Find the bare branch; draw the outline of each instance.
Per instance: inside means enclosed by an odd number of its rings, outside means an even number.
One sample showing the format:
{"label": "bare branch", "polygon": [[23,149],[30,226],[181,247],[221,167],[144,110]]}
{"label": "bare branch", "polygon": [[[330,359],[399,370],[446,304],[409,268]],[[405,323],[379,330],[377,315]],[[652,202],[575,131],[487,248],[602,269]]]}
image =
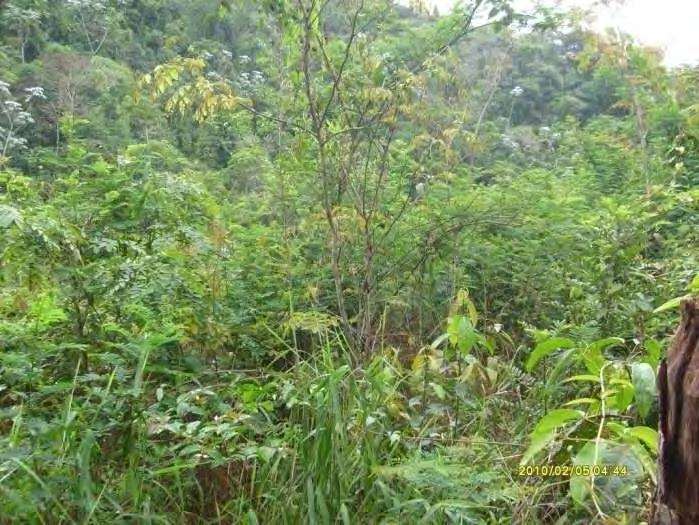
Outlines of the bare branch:
{"label": "bare branch", "polygon": [[332,86],[330,95],[321,116],[321,123],[325,122],[329,110],[333,102],[341,80],[350,57],[350,51],[357,34],[357,23],[359,15],[364,8],[364,0],[362,0],[359,6],[355,12],[352,19],[349,38],[345,48],[343,59]]}

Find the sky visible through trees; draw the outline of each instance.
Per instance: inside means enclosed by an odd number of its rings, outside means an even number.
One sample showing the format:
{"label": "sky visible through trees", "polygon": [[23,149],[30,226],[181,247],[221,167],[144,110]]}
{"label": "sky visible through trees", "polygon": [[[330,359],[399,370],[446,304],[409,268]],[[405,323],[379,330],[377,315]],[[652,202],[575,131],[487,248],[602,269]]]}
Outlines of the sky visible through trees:
{"label": "sky visible through trees", "polygon": [[[564,8],[575,8],[590,9],[594,18],[591,25],[597,30],[602,31],[609,27],[618,28],[622,31],[628,33],[643,44],[661,47],[665,52],[665,62],[670,66],[679,66],[685,64],[696,64],[699,60],[699,36],[695,29],[695,23],[699,18],[699,4],[691,0],[670,0],[659,3],[654,0],[630,0],[603,2],[588,0],[569,0],[559,1],[549,0],[540,3],[546,6],[560,6]],[[453,0],[428,0],[427,4],[431,7],[436,6],[441,13],[448,13],[457,2]],[[530,10],[535,3],[528,0],[520,0],[514,4],[518,9]]]}

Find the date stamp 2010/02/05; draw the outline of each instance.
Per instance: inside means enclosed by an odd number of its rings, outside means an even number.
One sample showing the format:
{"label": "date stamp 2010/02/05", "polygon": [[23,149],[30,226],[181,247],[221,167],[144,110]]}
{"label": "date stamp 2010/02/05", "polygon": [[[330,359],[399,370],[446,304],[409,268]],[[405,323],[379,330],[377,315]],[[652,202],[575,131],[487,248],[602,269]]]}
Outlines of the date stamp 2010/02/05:
{"label": "date stamp 2010/02/05", "polygon": [[523,477],[560,477],[583,476],[628,476],[628,470],[626,465],[612,465],[597,464],[593,465],[519,465],[517,475]]}

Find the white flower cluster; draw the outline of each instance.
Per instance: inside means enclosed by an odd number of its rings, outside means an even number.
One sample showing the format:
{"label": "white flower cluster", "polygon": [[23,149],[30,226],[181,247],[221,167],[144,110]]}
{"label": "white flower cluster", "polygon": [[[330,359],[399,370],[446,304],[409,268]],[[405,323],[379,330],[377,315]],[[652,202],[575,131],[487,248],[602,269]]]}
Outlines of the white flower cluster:
{"label": "white flower cluster", "polygon": [[546,126],[539,127],[539,136],[541,140],[549,149],[553,149],[557,145],[561,138],[561,132],[554,132],[550,127]]}
{"label": "white flower cluster", "polygon": [[252,90],[256,89],[261,86],[264,82],[265,78],[264,74],[258,70],[254,70],[251,72],[244,72],[240,73],[237,83],[242,90]]}
{"label": "white flower cluster", "polygon": [[[17,149],[25,146],[27,142],[26,139],[16,135],[22,128],[35,122],[31,114],[23,106],[20,102],[15,99],[10,89],[10,83],[0,80],[0,155],[5,155],[13,149]],[[36,86],[24,88],[25,96],[25,102],[28,102],[35,98],[46,98],[43,88]]]}
{"label": "white flower cluster", "polygon": [[102,11],[106,9],[106,5],[102,2],[98,0],[66,0],[66,3],[72,8],[79,10],[91,9],[99,11]]}
{"label": "white flower cluster", "polygon": [[29,124],[34,123],[34,120],[31,114],[23,109],[21,104],[11,100],[9,101],[5,101],[4,104],[6,111],[6,115],[8,115],[15,127],[23,126]]}
{"label": "white flower cluster", "polygon": [[32,87],[28,87],[24,89],[26,94],[25,101],[28,101],[35,98],[47,99],[43,88],[39,86],[34,86]]}
{"label": "white flower cluster", "polygon": [[515,86],[510,92],[511,95],[515,97],[520,97],[524,92],[523,88],[520,86]]}
{"label": "white flower cluster", "polygon": [[502,134],[501,137],[501,143],[506,147],[513,150],[516,150],[520,148],[520,145],[514,138],[507,134]]}
{"label": "white flower cluster", "polygon": [[0,149],[0,154],[3,153],[2,149],[6,149],[8,151],[14,149],[18,149],[22,148],[26,146],[27,140],[21,137],[17,137],[11,134],[9,130],[1,126],[0,127],[0,146],[3,146]]}
{"label": "white flower cluster", "polygon": [[34,21],[40,21],[41,15],[38,11],[31,9],[23,9],[16,6],[16,5],[11,4],[7,7],[6,14],[6,19],[11,20],[17,20],[25,22]]}

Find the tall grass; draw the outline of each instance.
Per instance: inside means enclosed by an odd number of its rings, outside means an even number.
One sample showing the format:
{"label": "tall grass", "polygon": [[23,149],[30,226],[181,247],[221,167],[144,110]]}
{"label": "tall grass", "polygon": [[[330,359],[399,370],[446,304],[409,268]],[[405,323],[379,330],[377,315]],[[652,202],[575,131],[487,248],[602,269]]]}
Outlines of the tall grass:
{"label": "tall grass", "polygon": [[[148,365],[149,349],[142,349],[131,373],[120,367],[85,374],[78,362],[72,381],[59,387],[49,384],[7,411],[15,413],[11,428],[0,436],[0,523],[213,523],[328,524],[417,522],[440,523],[499,522],[502,517],[492,513],[494,505],[514,505],[516,498],[509,477],[492,466],[493,450],[458,446],[425,451],[420,445],[448,407],[438,403],[411,409],[407,398],[426,399],[422,392],[416,392],[390,354],[379,354],[359,367],[341,335],[325,330],[313,354],[297,359],[289,370],[260,373],[228,371],[186,377],[181,374],[165,375],[162,368]],[[478,420],[482,424],[487,403],[481,402]],[[471,425],[464,403],[463,426]],[[444,435],[455,434],[446,424]]]}

